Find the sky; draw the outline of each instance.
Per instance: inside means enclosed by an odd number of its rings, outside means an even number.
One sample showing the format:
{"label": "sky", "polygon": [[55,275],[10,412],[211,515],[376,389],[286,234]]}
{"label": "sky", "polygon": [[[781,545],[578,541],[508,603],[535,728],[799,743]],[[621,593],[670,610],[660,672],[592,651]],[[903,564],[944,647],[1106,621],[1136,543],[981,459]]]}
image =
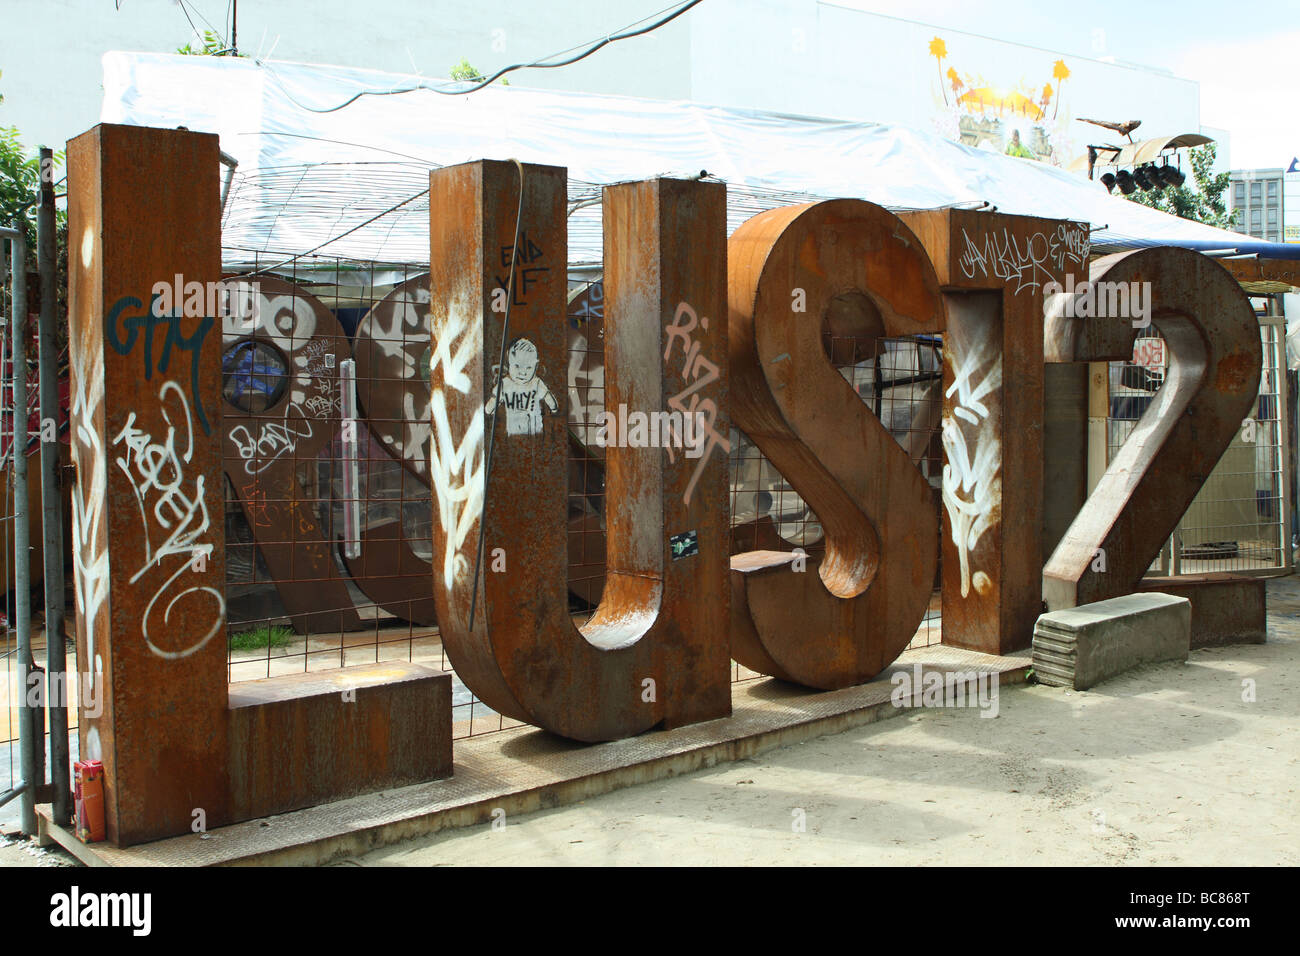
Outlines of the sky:
{"label": "sky", "polygon": [[843,6],[1058,51],[1075,56],[1115,59],[1162,68],[1200,83],[1202,125],[1230,130],[1233,168],[1286,167],[1300,152],[1300,0],[1181,0],[1090,0],[1080,3],[1015,0],[825,0]]}

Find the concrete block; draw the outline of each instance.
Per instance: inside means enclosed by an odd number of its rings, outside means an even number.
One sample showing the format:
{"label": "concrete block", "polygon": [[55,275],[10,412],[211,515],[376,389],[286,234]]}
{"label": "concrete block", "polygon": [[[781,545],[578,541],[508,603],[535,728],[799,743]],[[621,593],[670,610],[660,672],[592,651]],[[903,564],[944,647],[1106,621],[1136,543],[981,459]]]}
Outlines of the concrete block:
{"label": "concrete block", "polygon": [[1035,676],[1044,684],[1086,689],[1142,663],[1187,659],[1190,646],[1191,604],[1186,598],[1150,592],[1138,593],[1044,614],[1036,621],[1033,645],[1033,664]]}
{"label": "concrete block", "polygon": [[1265,579],[1225,573],[1209,573],[1189,576],[1146,578],[1139,584],[1139,591],[1164,593],[1189,599],[1191,605],[1191,648],[1250,643],[1264,643],[1266,638],[1266,616]]}

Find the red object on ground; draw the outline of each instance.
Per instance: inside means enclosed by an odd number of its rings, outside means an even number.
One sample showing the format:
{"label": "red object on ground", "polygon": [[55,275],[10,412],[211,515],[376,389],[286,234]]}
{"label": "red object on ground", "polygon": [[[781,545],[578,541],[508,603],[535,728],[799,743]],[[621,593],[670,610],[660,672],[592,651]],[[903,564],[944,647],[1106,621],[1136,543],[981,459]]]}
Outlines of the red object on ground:
{"label": "red object on ground", "polygon": [[100,759],[74,762],[75,780],[75,815],[76,835],[84,843],[103,841],[105,834],[105,814],[103,784],[103,765]]}

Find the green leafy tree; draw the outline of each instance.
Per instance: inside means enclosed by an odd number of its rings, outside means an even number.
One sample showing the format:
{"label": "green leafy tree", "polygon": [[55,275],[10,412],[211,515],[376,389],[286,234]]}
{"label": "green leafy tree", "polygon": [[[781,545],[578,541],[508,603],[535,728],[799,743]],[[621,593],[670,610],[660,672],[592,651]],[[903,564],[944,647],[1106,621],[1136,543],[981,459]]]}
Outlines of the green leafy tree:
{"label": "green leafy tree", "polygon": [[1189,150],[1189,160],[1193,175],[1189,181],[1178,187],[1169,186],[1161,190],[1138,191],[1125,198],[1182,218],[1225,229],[1234,229],[1233,216],[1227,211],[1224,196],[1231,178],[1227,172],[1215,174],[1213,170],[1217,152],[1217,144],[1212,143]]}
{"label": "green leafy tree", "polygon": [[[37,266],[35,211],[40,196],[41,176],[39,154],[28,155],[22,143],[19,131],[13,127],[0,127],[0,225],[18,224],[24,232],[27,249],[28,298],[30,311],[34,312],[39,308],[38,287],[35,277]],[[58,299],[57,313],[58,321],[57,339],[60,348],[66,341],[67,239],[66,210],[56,210],[56,251],[58,274],[56,284]],[[64,154],[56,151],[53,165],[47,172],[56,182],[59,178],[58,168],[63,164]],[[10,307],[6,300],[6,314]]]}
{"label": "green leafy tree", "polygon": [[0,127],[0,223],[7,225],[19,219],[27,221],[39,198],[40,178],[39,158],[35,155],[28,156],[21,141],[20,133],[16,127]]}

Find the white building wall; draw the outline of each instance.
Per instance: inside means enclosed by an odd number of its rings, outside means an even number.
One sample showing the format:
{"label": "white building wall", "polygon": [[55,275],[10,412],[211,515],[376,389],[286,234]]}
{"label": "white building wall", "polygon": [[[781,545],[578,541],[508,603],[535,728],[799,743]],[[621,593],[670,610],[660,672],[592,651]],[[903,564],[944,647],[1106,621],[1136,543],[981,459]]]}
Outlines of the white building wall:
{"label": "white building wall", "polygon": [[[515,73],[510,82],[524,86],[633,95],[905,124],[957,136],[962,127],[997,125],[1000,131],[984,145],[1001,150],[1015,128],[1026,142],[1038,132],[1039,155],[1066,165],[1092,142],[1114,141],[1114,134],[1077,122],[1079,116],[1144,120],[1139,137],[1200,130],[1198,84],[1159,71],[1077,57],[846,8],[824,0],[709,0],[654,33],[608,46],[580,63],[556,70]],[[441,77],[463,56],[485,73],[513,62],[536,58],[608,34],[660,8],[655,0],[552,0],[522,6],[515,0],[315,0],[242,3],[238,36],[241,51],[283,60],[337,64]],[[99,120],[102,55],[107,50],[170,52],[193,37],[177,0],[124,0],[119,11],[110,0],[0,0],[0,125],[18,125],[29,148],[41,142],[58,147]],[[963,91],[983,90],[993,97],[1025,97],[1031,105],[1022,110],[959,103],[947,71],[957,72]],[[187,0],[187,4],[224,31],[227,4],[218,0]],[[937,60],[928,50],[935,37],[943,41],[947,56]],[[1058,60],[1070,74],[1063,81],[1056,76]]]}
{"label": "white building wall", "polygon": [[[511,63],[540,58],[578,43],[600,38],[666,5],[650,0],[547,0],[526,5],[509,0],[258,0],[239,5],[238,40],[240,52],[282,60],[325,63],[442,77],[463,57],[485,73]],[[29,149],[40,142],[61,149],[65,141],[98,123],[101,103],[101,55],[111,50],[171,53],[194,37],[176,0],[123,0],[119,11],[112,0],[0,0],[0,126],[17,125]],[[689,13],[652,34],[608,46],[584,61],[557,70],[532,70],[510,77],[512,83],[543,88],[687,99],[691,91]],[[224,31],[226,0],[187,0],[187,4]]]}

